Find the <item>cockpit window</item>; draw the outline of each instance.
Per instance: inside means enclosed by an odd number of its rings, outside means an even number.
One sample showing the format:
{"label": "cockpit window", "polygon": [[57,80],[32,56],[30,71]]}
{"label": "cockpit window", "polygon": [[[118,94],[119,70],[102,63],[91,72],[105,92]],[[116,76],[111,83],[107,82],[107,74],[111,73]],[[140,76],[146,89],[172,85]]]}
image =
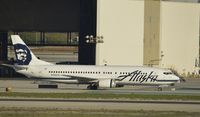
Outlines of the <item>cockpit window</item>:
{"label": "cockpit window", "polygon": [[174,74],[172,72],[163,72],[163,74],[167,75]]}

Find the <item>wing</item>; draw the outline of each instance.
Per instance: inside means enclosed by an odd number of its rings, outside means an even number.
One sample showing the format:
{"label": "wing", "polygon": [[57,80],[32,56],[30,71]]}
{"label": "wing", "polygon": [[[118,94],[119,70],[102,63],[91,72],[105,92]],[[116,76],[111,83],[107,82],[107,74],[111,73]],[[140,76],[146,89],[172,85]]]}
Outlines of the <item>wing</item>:
{"label": "wing", "polygon": [[99,80],[94,78],[86,77],[77,76],[71,75],[62,75],[64,76],[71,79],[75,79],[79,81],[79,82],[83,82],[94,83],[98,82]]}

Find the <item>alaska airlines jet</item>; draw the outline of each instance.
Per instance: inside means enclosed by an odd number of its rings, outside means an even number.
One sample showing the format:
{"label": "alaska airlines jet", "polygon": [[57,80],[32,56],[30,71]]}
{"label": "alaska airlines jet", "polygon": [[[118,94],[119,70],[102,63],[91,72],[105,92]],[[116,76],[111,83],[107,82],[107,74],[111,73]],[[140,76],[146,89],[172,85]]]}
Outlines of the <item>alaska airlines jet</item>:
{"label": "alaska airlines jet", "polygon": [[172,85],[180,81],[180,78],[172,73],[170,70],[166,69],[148,67],[130,66],[107,66],[85,65],[58,65],[46,62],[38,59],[32,52],[29,48],[18,35],[11,35],[13,46],[14,44],[14,50],[16,58],[16,63],[13,65],[6,65],[14,68],[17,73],[23,74],[29,78],[31,78],[53,82],[61,83],[84,84],[88,84],[88,89],[107,88],[113,88],[117,86],[130,85],[154,85],[162,87],[168,85],[166,86]]}

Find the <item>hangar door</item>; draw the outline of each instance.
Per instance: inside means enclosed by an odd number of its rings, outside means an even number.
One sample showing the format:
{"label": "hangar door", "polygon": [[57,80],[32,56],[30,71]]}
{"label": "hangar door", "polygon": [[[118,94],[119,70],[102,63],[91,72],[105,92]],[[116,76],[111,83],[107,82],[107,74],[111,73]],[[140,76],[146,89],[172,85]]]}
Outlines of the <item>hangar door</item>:
{"label": "hangar door", "polygon": [[52,31],[56,32],[65,31],[79,31],[79,27],[80,5],[80,0],[0,0],[0,30],[5,31],[11,30],[18,31]]}
{"label": "hangar door", "polygon": [[[79,32],[79,49],[78,64],[95,64],[95,44],[85,44],[86,39],[85,38],[86,35],[91,35],[96,36],[96,0],[0,0],[0,32],[1,37],[5,38],[0,38],[0,42],[3,43],[0,48],[6,48],[2,46],[7,46],[7,41],[2,41],[7,39],[6,35],[7,35],[8,31],[17,32],[28,32],[26,31],[33,32]],[[7,57],[7,52],[2,50],[1,56],[0,60],[5,60]]]}

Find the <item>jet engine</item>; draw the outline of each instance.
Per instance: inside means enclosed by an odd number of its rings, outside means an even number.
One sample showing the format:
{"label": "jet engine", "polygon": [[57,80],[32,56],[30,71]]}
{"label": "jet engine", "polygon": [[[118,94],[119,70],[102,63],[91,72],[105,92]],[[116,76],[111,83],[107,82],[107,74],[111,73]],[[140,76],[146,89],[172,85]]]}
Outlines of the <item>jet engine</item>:
{"label": "jet engine", "polygon": [[103,80],[99,80],[99,83],[98,84],[99,88],[112,88],[116,87],[116,83],[114,79],[105,79]]}

